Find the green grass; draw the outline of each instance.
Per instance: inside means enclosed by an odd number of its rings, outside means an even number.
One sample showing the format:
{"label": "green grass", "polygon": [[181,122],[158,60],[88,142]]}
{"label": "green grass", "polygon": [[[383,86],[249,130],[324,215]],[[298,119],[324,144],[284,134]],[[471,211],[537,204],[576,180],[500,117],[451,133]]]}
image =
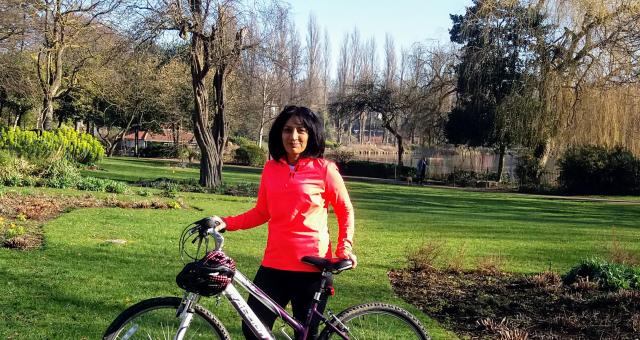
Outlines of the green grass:
{"label": "green grass", "polygon": [[[393,295],[387,276],[388,269],[406,267],[405,253],[430,241],[443,242],[452,249],[464,247],[466,267],[473,267],[479,258],[499,255],[508,271],[530,273],[550,269],[563,273],[583,258],[596,255],[605,257],[614,238],[620,246],[636,254],[640,254],[640,205],[544,199],[534,196],[348,182],[356,214],[355,250],[359,257],[360,267],[336,277],[336,298],[330,301],[329,308],[336,312],[352,304],[376,300],[399,304],[415,312],[411,307]],[[45,225],[45,245],[42,250],[27,252],[0,249],[0,337],[63,339],[97,338],[115,316],[127,306],[144,298],[180,294],[173,280],[182,266],[177,253],[179,233],[186,224],[207,215],[216,214],[223,215],[239,213],[253,206],[255,199],[203,194],[180,193],[186,202],[197,209],[177,210],[81,209],[66,213]],[[101,170],[90,172],[94,176],[131,181],[161,177],[198,178],[197,169],[172,168],[166,162],[124,159],[107,159],[100,164]],[[226,249],[246,275],[252,277],[259,264],[266,238],[266,227],[226,234]],[[236,338],[241,338],[238,318],[224,300],[217,307],[214,299],[208,299],[203,303],[218,315]],[[239,167],[225,167],[224,177],[228,182],[259,181],[259,170]],[[418,312],[436,339],[456,338]],[[104,241],[117,238],[129,241],[124,245],[114,245]],[[51,194],[73,193],[77,191],[44,190]],[[332,218],[332,229],[335,236],[335,222]]]}

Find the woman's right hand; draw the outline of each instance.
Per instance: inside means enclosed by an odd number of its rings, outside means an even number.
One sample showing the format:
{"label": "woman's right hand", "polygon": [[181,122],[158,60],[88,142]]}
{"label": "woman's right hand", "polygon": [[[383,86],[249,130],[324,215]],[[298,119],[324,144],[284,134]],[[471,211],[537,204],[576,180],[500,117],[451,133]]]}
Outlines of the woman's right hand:
{"label": "woman's right hand", "polygon": [[214,226],[215,231],[220,232],[224,232],[226,229],[226,224],[222,218],[214,215],[214,216],[209,217],[214,221],[215,225],[215,228]]}

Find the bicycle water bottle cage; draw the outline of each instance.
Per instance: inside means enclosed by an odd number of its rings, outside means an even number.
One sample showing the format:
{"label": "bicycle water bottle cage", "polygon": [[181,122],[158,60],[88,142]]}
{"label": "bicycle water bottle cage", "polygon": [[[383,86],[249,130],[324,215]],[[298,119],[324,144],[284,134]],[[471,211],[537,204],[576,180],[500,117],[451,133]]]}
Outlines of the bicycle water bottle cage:
{"label": "bicycle water bottle cage", "polygon": [[304,263],[314,266],[320,270],[324,271],[328,271],[336,274],[353,267],[353,261],[346,259],[334,258],[330,259],[321,257],[311,256],[305,256],[300,260]]}
{"label": "bicycle water bottle cage", "polygon": [[212,296],[221,293],[233,279],[236,269],[235,262],[221,251],[211,251],[206,254],[205,257],[200,260],[186,264],[180,273],[176,276],[176,283],[184,290],[204,296]]}

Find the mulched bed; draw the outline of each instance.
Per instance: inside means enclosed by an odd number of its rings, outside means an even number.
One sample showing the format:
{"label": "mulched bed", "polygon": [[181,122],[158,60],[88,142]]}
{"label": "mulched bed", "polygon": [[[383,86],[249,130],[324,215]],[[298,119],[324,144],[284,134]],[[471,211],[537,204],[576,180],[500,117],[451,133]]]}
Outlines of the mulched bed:
{"label": "mulched bed", "polygon": [[41,194],[22,194],[14,192],[10,192],[0,195],[0,233],[6,228],[11,224],[23,227],[26,233],[7,239],[3,239],[0,234],[1,246],[11,248],[25,250],[37,248],[42,245],[42,236],[41,225],[45,222],[55,218],[62,213],[77,208],[102,207],[112,207],[142,209],[167,209],[176,208],[176,203],[184,208],[184,204],[174,202],[168,203],[159,200],[143,201],[122,201],[111,197],[103,199],[97,198],[90,194],[79,196],[68,196],[60,195],[56,196]]}
{"label": "mulched bed", "polygon": [[568,286],[562,283],[558,274],[548,272],[532,276],[512,274],[495,271],[477,271],[461,272],[449,270],[430,269],[420,270],[395,270],[388,273],[395,293],[464,338],[486,339],[640,339],[640,292],[628,290],[614,292],[604,291],[594,282],[584,281]]}

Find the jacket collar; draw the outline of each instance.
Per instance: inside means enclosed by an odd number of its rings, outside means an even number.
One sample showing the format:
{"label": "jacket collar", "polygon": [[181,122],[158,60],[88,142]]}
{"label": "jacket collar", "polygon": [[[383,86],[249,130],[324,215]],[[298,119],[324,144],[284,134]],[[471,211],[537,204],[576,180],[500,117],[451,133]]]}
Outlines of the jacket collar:
{"label": "jacket collar", "polygon": [[[313,158],[307,157],[302,157],[298,159],[298,161],[295,166],[296,166],[296,168],[307,165],[309,163],[313,160]],[[277,162],[287,166],[290,164],[287,162],[285,157],[281,158],[277,161]]]}

